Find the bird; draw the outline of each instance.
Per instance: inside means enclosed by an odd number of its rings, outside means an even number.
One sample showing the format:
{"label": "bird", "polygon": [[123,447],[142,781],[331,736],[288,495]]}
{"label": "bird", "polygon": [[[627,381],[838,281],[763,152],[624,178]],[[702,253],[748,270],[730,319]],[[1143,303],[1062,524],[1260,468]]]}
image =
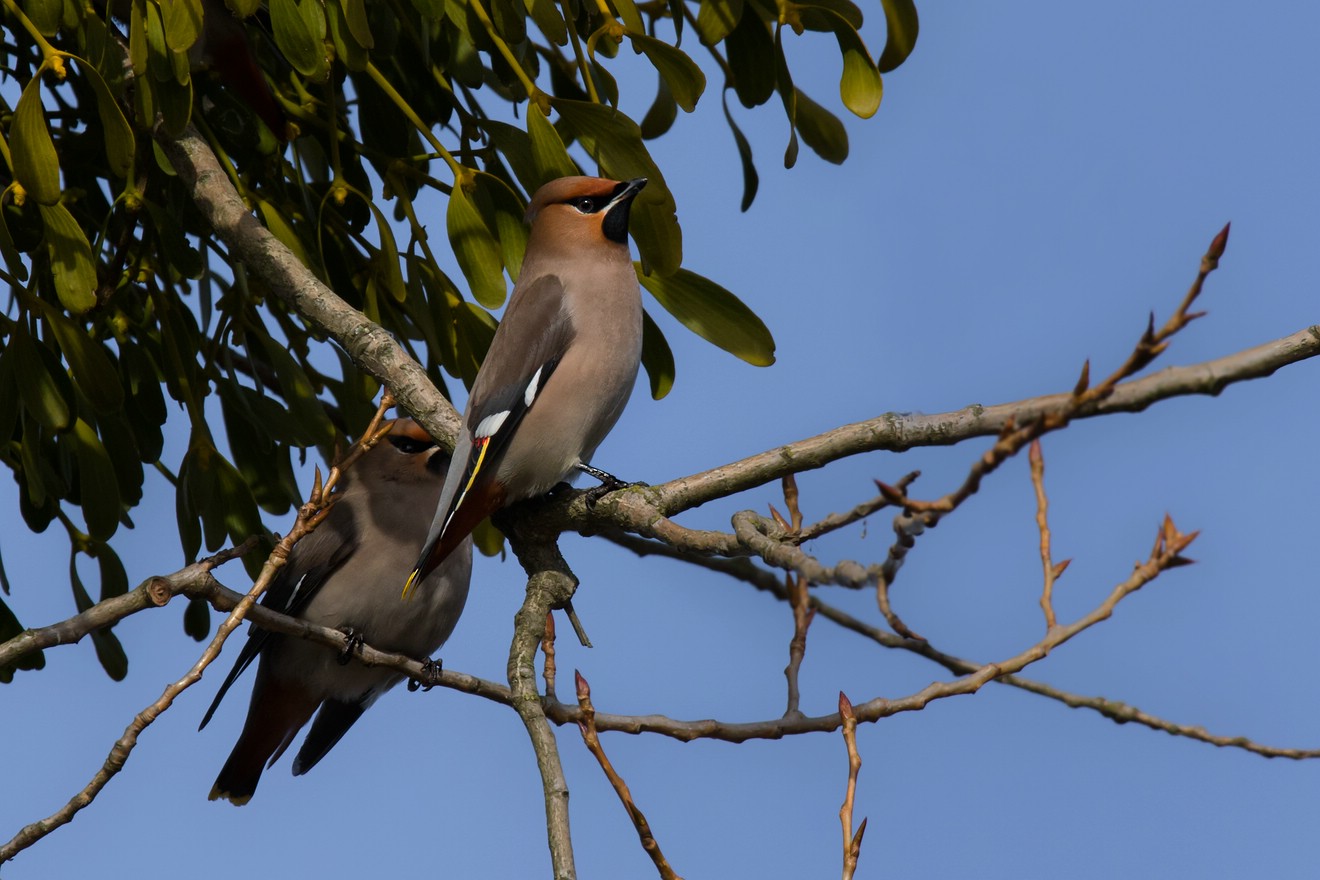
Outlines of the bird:
{"label": "bird", "polygon": [[[424,608],[400,601],[396,584],[406,573],[425,521],[415,514],[437,504],[449,456],[410,418],[390,423],[387,435],[347,470],[323,523],[295,546],[261,602],[264,606],[323,626],[341,629],[355,642],[415,657],[430,657],[449,637],[465,606],[471,571],[471,542],[466,542],[417,585],[417,598]],[[299,776],[314,767],[373,703],[404,677],[394,670],[349,663],[329,647],[254,627],[198,728],[205,728],[230,687],[255,659],[258,665],[248,714],[237,742],[220,772],[208,797],[243,805],[252,797],[264,769],[274,764],[315,712],[316,716],[291,768]]]}
{"label": "bird", "polygon": [[489,515],[514,502],[542,495],[581,471],[598,478],[606,490],[628,484],[590,465],[592,455],[625,409],[639,369],[642,344],[642,308],[640,290],[627,243],[630,208],[647,178],[624,181],[578,176],[555,179],[538,188],[524,216],[531,227],[527,248],[508,306],[472,386],[450,469],[424,548],[403,589],[405,597]]}

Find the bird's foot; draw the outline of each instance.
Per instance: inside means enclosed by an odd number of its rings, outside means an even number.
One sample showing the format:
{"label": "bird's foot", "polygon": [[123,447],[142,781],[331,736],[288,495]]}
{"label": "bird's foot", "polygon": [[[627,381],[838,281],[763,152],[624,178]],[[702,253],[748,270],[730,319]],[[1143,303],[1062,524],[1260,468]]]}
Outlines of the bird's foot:
{"label": "bird's foot", "polygon": [[347,643],[343,650],[339,653],[336,659],[339,665],[347,665],[350,661],[353,655],[359,652],[365,643],[364,635],[350,627],[342,627],[338,629],[347,637]]}
{"label": "bird's foot", "polygon": [[429,691],[440,683],[440,675],[443,670],[442,660],[429,658],[422,663],[423,668],[420,677],[410,679],[407,684],[408,691],[413,692],[418,690]]}
{"label": "bird's foot", "polygon": [[577,463],[577,469],[599,480],[602,484],[585,491],[584,499],[588,509],[592,509],[601,498],[614,491],[625,488],[636,486],[648,486],[645,482],[631,482],[625,481],[607,472],[583,463]]}

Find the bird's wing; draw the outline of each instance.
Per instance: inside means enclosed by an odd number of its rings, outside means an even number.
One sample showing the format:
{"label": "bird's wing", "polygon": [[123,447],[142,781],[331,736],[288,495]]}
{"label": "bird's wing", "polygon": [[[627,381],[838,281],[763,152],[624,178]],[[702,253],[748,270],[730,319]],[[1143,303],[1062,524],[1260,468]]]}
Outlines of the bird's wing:
{"label": "bird's wing", "polygon": [[472,391],[465,424],[470,441],[455,483],[457,488],[449,502],[437,538],[444,534],[444,529],[483,473],[492,472],[503,450],[573,341],[574,329],[564,299],[564,286],[556,275],[542,275],[516,294],[497,332]]}
{"label": "bird's wing", "polygon": [[370,705],[375,695],[370,698],[355,702],[335,700],[326,700],[319,709],[304,742],[295,758],[292,769],[293,775],[302,775],[314,767],[344,735]]}
{"label": "bird's wing", "polygon": [[[261,605],[291,616],[298,616],[329,578],[353,552],[358,542],[357,530],[347,509],[340,509],[341,500],[316,530],[296,545],[287,563],[276,577],[261,600]],[[199,731],[207,725],[227,691],[263,650],[273,634],[252,624],[247,639],[199,726]]]}

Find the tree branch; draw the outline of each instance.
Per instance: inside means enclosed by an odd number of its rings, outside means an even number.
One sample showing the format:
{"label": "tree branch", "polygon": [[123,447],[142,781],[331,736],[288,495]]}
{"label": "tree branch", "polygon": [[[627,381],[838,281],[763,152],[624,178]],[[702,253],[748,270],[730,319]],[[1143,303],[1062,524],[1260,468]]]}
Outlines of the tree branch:
{"label": "tree branch", "polygon": [[460,416],[429,380],[422,366],[409,356],[390,334],[332,292],[254,217],[221,168],[214,152],[191,125],[178,138],[170,139],[161,128],[156,137],[204,217],[234,256],[265,281],[273,293],[316,328],[330,335],[349,355],[355,364],[390,389],[396,399],[433,437],[451,450],[460,426]]}

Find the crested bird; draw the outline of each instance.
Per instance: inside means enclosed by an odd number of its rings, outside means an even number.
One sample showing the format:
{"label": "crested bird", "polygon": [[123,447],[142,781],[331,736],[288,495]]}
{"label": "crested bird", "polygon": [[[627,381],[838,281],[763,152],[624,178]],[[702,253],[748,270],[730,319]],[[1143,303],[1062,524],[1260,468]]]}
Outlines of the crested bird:
{"label": "crested bird", "polygon": [[507,308],[472,387],[451,466],[424,548],[404,587],[405,597],[486,517],[512,502],[541,495],[581,471],[598,478],[606,490],[626,484],[589,464],[592,455],[624,410],[638,373],[642,344],[641,294],[627,243],[629,215],[633,200],[646,184],[645,177],[624,182],[592,177],[564,177],[545,184],[534,194],[525,216],[532,227],[524,259]]}
{"label": "crested bird", "polygon": [[[441,493],[448,457],[411,418],[393,421],[385,437],[345,472],[335,502],[320,525],[295,546],[261,602],[266,607],[350,634],[350,640],[414,657],[427,657],[444,643],[460,617],[468,591],[471,568],[471,542],[467,542],[416,586],[423,611],[400,602],[396,584],[405,574],[423,530],[415,511],[435,506]],[[243,805],[252,797],[264,769],[274,764],[315,711],[315,720],[293,763],[292,773],[299,776],[314,767],[377,698],[404,678],[396,671],[346,662],[349,658],[325,646],[253,627],[231,670],[198,728],[205,727],[230,687],[254,659],[259,662],[248,713],[241,734],[208,797]]]}

